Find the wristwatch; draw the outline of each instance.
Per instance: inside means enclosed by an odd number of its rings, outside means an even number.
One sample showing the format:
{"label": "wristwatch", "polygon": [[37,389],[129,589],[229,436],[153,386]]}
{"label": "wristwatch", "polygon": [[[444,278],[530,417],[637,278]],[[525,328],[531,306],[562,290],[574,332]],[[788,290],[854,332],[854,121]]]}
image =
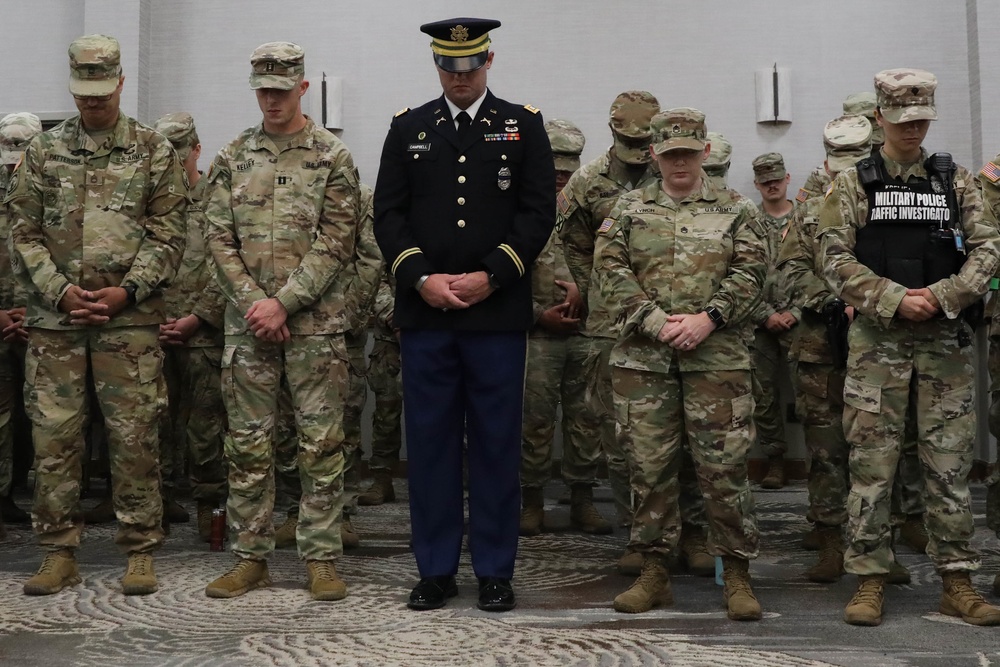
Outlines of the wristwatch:
{"label": "wristwatch", "polygon": [[126,291],[127,301],[129,305],[135,305],[137,301],[136,296],[137,286],[132,283],[127,283],[122,285],[122,288]]}
{"label": "wristwatch", "polygon": [[706,313],[717,329],[721,329],[725,324],[724,318],[720,310],[712,305],[703,309],[702,312]]}
{"label": "wristwatch", "polygon": [[496,290],[500,289],[500,284],[496,277],[494,273],[488,273],[488,279],[489,285],[492,289]]}

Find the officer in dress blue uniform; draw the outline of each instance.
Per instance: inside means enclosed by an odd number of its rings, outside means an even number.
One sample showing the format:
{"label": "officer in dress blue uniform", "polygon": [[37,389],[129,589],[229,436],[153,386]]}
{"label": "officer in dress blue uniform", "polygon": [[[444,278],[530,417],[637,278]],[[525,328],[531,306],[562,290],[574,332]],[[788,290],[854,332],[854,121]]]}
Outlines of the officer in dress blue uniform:
{"label": "officer in dress blue uniform", "polygon": [[473,569],[479,580],[479,609],[505,612],[516,605],[511,583],[518,539],[520,495],[519,470],[526,335],[533,321],[529,270],[554,227],[554,166],[539,109],[507,103],[486,90],[487,73],[493,62],[489,31],[501,26],[498,20],[458,18],[420,26],[428,34],[444,95],[418,108],[399,112],[393,120],[383,148],[374,201],[376,238],[397,281],[394,324],[401,329],[401,351],[413,547],[421,579],[409,597],[410,609],[437,609],[457,593],[455,582],[463,534],[463,435],[467,436],[469,527]]}

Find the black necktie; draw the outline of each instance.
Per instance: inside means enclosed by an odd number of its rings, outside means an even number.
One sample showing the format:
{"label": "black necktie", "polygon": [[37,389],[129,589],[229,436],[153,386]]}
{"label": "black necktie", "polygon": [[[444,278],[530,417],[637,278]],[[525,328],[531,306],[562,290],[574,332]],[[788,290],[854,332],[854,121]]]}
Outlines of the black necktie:
{"label": "black necktie", "polygon": [[472,120],[469,114],[463,110],[457,115],[456,119],[458,123],[458,127],[457,131],[460,139],[465,137],[470,126],[471,126]]}

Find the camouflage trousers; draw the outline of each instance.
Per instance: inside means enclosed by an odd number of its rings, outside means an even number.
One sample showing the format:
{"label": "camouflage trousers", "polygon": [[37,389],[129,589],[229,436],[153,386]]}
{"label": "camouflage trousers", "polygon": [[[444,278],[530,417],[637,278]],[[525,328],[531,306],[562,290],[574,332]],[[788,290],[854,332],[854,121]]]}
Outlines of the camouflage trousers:
{"label": "camouflage trousers", "polygon": [[374,410],[372,426],[371,457],[368,465],[371,470],[392,471],[399,462],[402,442],[401,420],[402,414],[402,385],[400,373],[400,354],[398,341],[375,337],[369,358],[368,384],[374,395]]}
{"label": "camouflage trousers", "polygon": [[365,353],[365,347],[368,340],[368,331],[364,329],[359,332],[346,333],[345,338],[349,360],[349,383],[345,405],[344,426],[344,456],[345,460],[344,479],[344,500],[345,514],[353,514],[357,513],[357,499],[360,483],[360,467],[362,451],[362,417],[367,396],[367,359]]}
{"label": "camouflage trousers", "polygon": [[616,339],[594,336],[587,339],[590,345],[583,371],[587,380],[586,403],[592,414],[588,419],[600,424],[600,443],[605,455],[609,479],[613,499],[619,518],[626,518],[632,515],[634,508],[630,480],[630,461],[622,443],[616,436],[614,397],[611,378],[610,353]]}
{"label": "camouflage trousers", "polygon": [[676,553],[681,531],[681,515],[679,505],[679,477],[685,440],[691,452],[707,515],[709,552],[714,555],[730,555],[742,558],[755,558],[758,552],[759,538],[755,505],[747,477],[747,460],[755,433],[750,370],[741,370],[657,373],[614,367],[612,371],[616,415],[620,436],[631,454],[633,467],[632,484],[636,502],[629,545],[640,551],[670,556]]}
{"label": "camouflage trousers", "polygon": [[278,489],[277,493],[281,499],[281,504],[286,507],[288,516],[297,516],[302,496],[302,486],[297,459],[298,441],[291,395],[286,375],[282,373],[277,401],[278,413],[275,420],[274,434],[275,468]]}
{"label": "camouflage trousers", "polygon": [[783,456],[787,451],[782,404],[778,397],[782,370],[785,366],[792,337],[789,333],[776,334],[762,328],[754,331],[753,366],[757,381],[754,385],[755,410],[754,419],[761,448],[766,456]]}
{"label": "camouflage trousers", "polygon": [[[1000,337],[990,336],[989,341],[988,364],[990,379],[989,433],[995,438],[1000,438]],[[986,481],[987,489],[986,518],[988,528],[996,532],[1000,539],[1000,459],[994,463],[994,471]],[[1000,295],[994,292],[990,298],[997,299]],[[1000,314],[993,314],[996,319]]]}
{"label": "camouflage trousers", "polygon": [[32,329],[25,364],[25,397],[33,428],[36,472],[32,524],[42,546],[51,549],[78,547],[83,527],[79,504],[85,429],[89,418],[87,383],[91,381],[102,412],[107,433],[112,482],[112,496],[119,525],[115,542],[125,553],[146,552],[162,543],[160,480],[158,464],[158,418],[165,405],[166,389],[162,374],[163,354],[158,341],[158,327],[94,328],[66,331]]}
{"label": "camouflage trousers", "polygon": [[216,505],[227,497],[226,481],[227,477],[223,455],[223,434],[226,428],[226,417],[221,388],[222,347],[171,348],[171,351],[182,371],[179,378],[179,401],[175,408],[177,417],[172,424],[173,439],[185,453],[193,497],[196,501]]}
{"label": "camouflage trousers", "polygon": [[184,435],[182,423],[186,422],[185,410],[189,407],[184,399],[183,383],[185,356],[181,347],[164,347],[164,358],[163,373],[167,389],[167,409],[162,411],[159,423],[161,484],[164,498],[170,499],[176,486],[175,475],[183,474],[185,467]]}
{"label": "camouflage trousers", "polygon": [[222,387],[230,427],[224,445],[229,464],[229,491],[227,514],[234,552],[244,558],[265,559],[274,548],[273,508],[275,497],[275,428],[283,376],[287,381],[297,442],[296,458],[302,490],[296,536],[299,556],[305,559],[331,560],[341,554],[340,524],[343,505],[343,414],[349,373],[346,347],[342,335],[294,336],[282,345],[262,342],[252,336],[227,336],[222,361]]}
{"label": "camouflage trousers", "polygon": [[971,468],[975,433],[973,345],[960,346],[959,340],[972,334],[963,320],[932,320],[922,323],[896,322],[888,330],[866,318],[859,318],[849,329],[850,351],[844,393],[844,431],[851,448],[850,459],[851,488],[848,500],[848,546],[845,556],[845,570],[858,575],[887,574],[891,563],[890,528],[891,491],[906,433],[908,414],[912,415],[918,454],[924,470],[926,511],[924,522],[929,536],[928,553],[939,572],[977,570],[981,557],[970,545],[974,529],[967,478]]}
{"label": "camouflage trousers", "polygon": [[23,374],[25,346],[0,341],[0,496],[9,496],[12,490],[14,462],[15,424],[15,411],[18,405],[18,399],[23,387]]}
{"label": "camouflage trousers", "polygon": [[799,361],[795,365],[798,388],[796,410],[802,422],[805,443],[810,459],[808,478],[808,520],[824,526],[843,526],[847,520],[846,504],[849,488],[849,475],[848,470],[849,448],[843,429],[843,391],[845,370],[835,368],[833,364],[815,363]]}
{"label": "camouflage trousers", "polygon": [[916,418],[915,409],[911,409],[908,414],[904,432],[904,441],[893,483],[891,506],[891,521],[893,525],[899,526],[910,516],[921,516],[924,512],[924,473],[918,454],[916,434]]}
{"label": "camouflage trousers", "polygon": [[568,485],[584,484],[591,486],[596,485],[597,469],[601,454],[601,426],[586,405],[587,379],[584,368],[590,346],[587,338],[577,335],[564,337],[530,336],[528,342],[521,448],[521,485],[525,487],[542,487],[551,477],[552,455],[557,409],[562,404],[562,431],[563,453],[561,470],[563,478]]}

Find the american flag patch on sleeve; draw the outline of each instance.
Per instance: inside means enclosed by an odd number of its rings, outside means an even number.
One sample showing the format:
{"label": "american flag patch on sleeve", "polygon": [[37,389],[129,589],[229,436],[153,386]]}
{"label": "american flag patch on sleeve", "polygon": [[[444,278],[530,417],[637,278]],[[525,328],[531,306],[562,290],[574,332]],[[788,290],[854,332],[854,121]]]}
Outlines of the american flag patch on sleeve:
{"label": "american flag patch on sleeve", "polygon": [[800,188],[796,197],[796,200],[800,203],[804,203],[808,198],[808,192],[804,188]]}
{"label": "american flag patch on sleeve", "polygon": [[605,234],[613,225],[615,221],[613,218],[605,218],[600,226],[598,230],[598,234]]}
{"label": "american flag patch on sleeve", "polygon": [[996,183],[1000,178],[1000,166],[991,161],[986,163],[986,164],[982,169],[980,173],[992,183]]}

